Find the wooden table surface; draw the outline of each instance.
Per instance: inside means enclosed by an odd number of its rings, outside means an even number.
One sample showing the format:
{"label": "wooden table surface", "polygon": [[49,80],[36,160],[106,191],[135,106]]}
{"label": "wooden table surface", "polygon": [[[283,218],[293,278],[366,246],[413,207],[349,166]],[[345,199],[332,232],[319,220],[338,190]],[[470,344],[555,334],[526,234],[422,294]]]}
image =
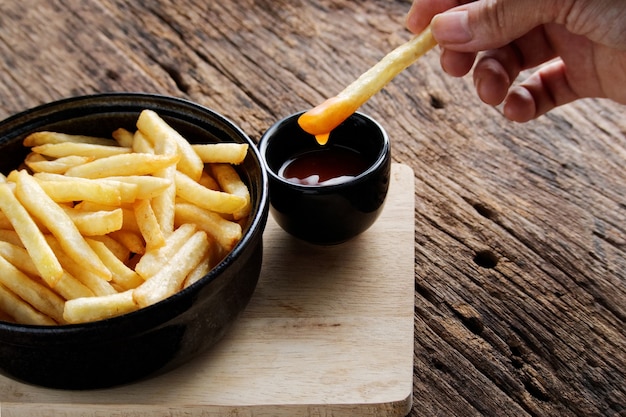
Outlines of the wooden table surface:
{"label": "wooden table surface", "polygon": [[[414,402],[411,416],[609,416],[626,414],[626,124],[626,107],[604,100],[585,100],[560,108],[534,122],[519,125],[504,120],[498,109],[483,104],[475,97],[471,77],[452,79],[440,71],[438,51],[432,50],[360,109],[379,120],[391,135],[394,161],[411,166],[415,176],[415,297]],[[409,38],[403,22],[411,3],[406,0],[246,0],[242,1],[156,0],[141,2],[126,0],[5,0],[0,3],[0,119],[61,97],[103,92],[140,91],[183,97],[217,110],[238,124],[255,140],[277,119],[312,106],[335,94],[394,47]]]}

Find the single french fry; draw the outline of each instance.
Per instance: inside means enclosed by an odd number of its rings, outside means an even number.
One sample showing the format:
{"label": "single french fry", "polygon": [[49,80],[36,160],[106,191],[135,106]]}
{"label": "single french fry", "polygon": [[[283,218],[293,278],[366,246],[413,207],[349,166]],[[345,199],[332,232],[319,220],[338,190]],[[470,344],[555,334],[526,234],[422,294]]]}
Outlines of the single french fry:
{"label": "single french fry", "polygon": [[237,165],[243,162],[247,154],[248,148],[248,144],[240,143],[212,143],[210,144],[193,144],[192,148],[204,163],[228,163]]}
{"label": "single french fry", "polygon": [[112,132],[112,136],[119,146],[133,149],[134,134],[128,130],[123,128],[119,128]]}
{"label": "single french fry", "polygon": [[24,139],[23,145],[27,147],[32,147],[46,144],[67,142],[96,144],[101,145],[114,145],[115,143],[112,139],[83,135],[75,135],[46,131],[39,131],[31,134]]}
{"label": "single french fry", "polygon": [[169,166],[174,166],[179,160],[179,155],[155,155],[143,153],[131,153],[118,155],[97,159],[71,168],[66,171],[64,175],[87,178],[101,178],[110,176],[125,175],[149,175]]}
{"label": "single french fry", "polygon": [[211,176],[205,169],[198,183],[206,188],[217,191],[220,191],[220,187],[219,184],[216,179]]}
{"label": "single french fry", "polygon": [[[121,180],[122,177],[109,177],[98,179],[81,178],[46,172],[34,173],[35,178],[40,181],[43,188],[56,202],[79,201],[90,201],[96,203],[117,206],[123,203],[132,203],[138,198],[139,192],[139,186],[132,181],[125,180]],[[137,178],[153,178],[148,176],[140,176]],[[44,184],[44,182],[49,182],[52,184]]]}
{"label": "single french fry", "polygon": [[134,152],[141,153],[155,154],[156,153],[153,145],[145,136],[141,131],[137,130],[133,135],[133,145],[132,147]]}
{"label": "single french fry", "polygon": [[131,206],[122,205],[121,207],[117,207],[108,205],[98,204],[86,201],[82,201],[74,206],[74,209],[94,212],[99,211],[112,211],[121,208],[123,216],[123,224],[122,229],[133,232],[140,233],[140,231],[135,218],[134,211]]}
{"label": "single french fry", "polygon": [[79,280],[67,272],[65,270],[63,274],[56,284],[53,290],[63,298],[66,300],[85,297],[92,297],[96,295],[85,285]]}
{"label": "single french fry", "polygon": [[39,184],[46,194],[54,201],[58,203],[81,201],[85,200],[108,205],[117,205],[121,204],[121,197],[119,189],[113,185],[77,178],[84,181],[69,181],[61,180],[39,181]]}
{"label": "single french fry", "polygon": [[9,219],[4,213],[5,212],[0,211],[0,229],[11,229],[12,227],[11,223]]}
{"label": "single french fry", "polygon": [[126,290],[135,288],[144,282],[144,281],[136,272],[129,268],[119,259],[115,255],[103,242],[91,239],[88,239],[87,242],[112,273],[112,284],[124,291]]}
{"label": "single french fry", "polygon": [[250,214],[251,206],[251,199],[248,187],[246,185],[241,179],[239,175],[232,165],[222,163],[218,164],[213,164],[209,165],[213,174],[213,177],[217,180],[222,190],[230,194],[242,197],[247,203],[240,209],[232,213],[235,220],[242,219]]}
{"label": "single french fry", "polygon": [[62,311],[63,313],[64,300],[50,289],[32,279],[17,268],[3,257],[0,257],[0,269],[2,272],[0,275],[0,283],[15,294],[31,305],[32,307],[60,323],[64,322]]}
{"label": "single french fry", "polygon": [[199,181],[204,165],[197,153],[192,148],[190,143],[184,138],[155,112],[151,110],[145,110],[140,113],[137,122],[137,127],[152,143],[156,148],[160,142],[167,141],[175,141],[180,155],[180,159],[177,164],[177,169],[196,181]]}
{"label": "single french fry", "polygon": [[78,156],[91,157],[95,159],[132,152],[131,148],[116,146],[85,143],[67,142],[60,143],[51,143],[35,146],[30,151],[44,155],[47,157],[57,158],[71,156]]}
{"label": "single french fry", "polygon": [[146,251],[145,242],[140,234],[132,231],[122,229],[114,232],[109,233],[108,236],[115,240],[129,250],[130,253],[143,255]]}
{"label": "single french fry", "polygon": [[33,276],[39,276],[39,272],[36,267],[30,255],[26,249],[20,246],[4,241],[0,241],[0,255],[24,273]]}
{"label": "single french fry", "polygon": [[24,245],[19,236],[15,230],[11,228],[12,229],[0,229],[0,241],[10,243],[13,245],[17,246],[24,247]]}
{"label": "single french fry", "polygon": [[110,272],[86,242],[84,238],[64,210],[48,197],[37,181],[25,171],[16,171],[16,197],[33,216],[40,220],[57,239],[65,251],[77,261],[95,273],[100,275],[106,279],[110,277]]}
{"label": "single french fry", "polygon": [[317,141],[321,144],[325,144],[328,139],[329,133],[351,115],[372,96],[379,91],[393,79],[398,74],[435,46],[436,42],[433,37],[429,26],[427,29],[407,42],[399,46],[388,54],[344,89],[340,93],[301,115],[298,120],[299,125],[304,131],[316,136]]}
{"label": "single french fry", "polygon": [[94,212],[74,209],[75,208],[64,208],[65,213],[68,215],[79,231],[84,236],[102,236],[122,229],[123,223],[123,212],[121,208],[113,210],[103,210]]}
{"label": "single french fry", "polygon": [[190,272],[200,263],[209,249],[209,242],[205,233],[200,230],[191,236],[168,262],[164,267],[133,291],[133,299],[139,306],[144,307],[154,304],[172,295],[181,289],[185,279]]}
{"label": "single french fry", "polygon": [[54,253],[48,244],[43,234],[36,224],[27,210],[18,199],[10,188],[8,184],[0,184],[0,208],[9,219],[15,231],[32,258],[41,276],[52,288],[64,272],[60,264]]}
{"label": "single french fry", "polygon": [[[169,166],[153,174],[170,182],[170,185],[159,195],[152,199],[152,206],[161,228],[162,232],[165,236],[169,235],[174,229],[174,207],[176,195],[175,174],[177,171],[177,166]],[[161,135],[157,134],[148,138],[153,141],[155,153],[161,155],[179,155],[179,150],[175,139],[170,134]]]}
{"label": "single french fry", "polygon": [[54,320],[38,311],[34,308],[1,284],[0,285],[0,310],[4,312],[12,318],[18,323],[32,325],[41,325],[50,326],[58,324]]}
{"label": "single french fry", "polygon": [[32,172],[47,172],[51,173],[64,174],[71,168],[82,165],[86,163],[91,162],[94,158],[78,156],[69,156],[52,160],[48,160],[36,153],[30,153],[25,160],[25,164]]}
{"label": "single french fry", "polygon": [[142,235],[146,243],[147,250],[151,250],[163,246],[165,243],[165,238],[162,232],[157,218],[151,206],[150,200],[138,200],[133,206],[136,220]]}
{"label": "single french fry", "polygon": [[106,319],[128,313],[136,310],[140,307],[134,302],[132,289],[122,292],[104,296],[91,297],[69,300],[65,303],[64,318],[68,323],[80,323],[89,322]]}
{"label": "single french fry", "polygon": [[203,259],[199,263],[188,275],[184,281],[183,288],[186,288],[203,278],[211,269],[211,257],[208,252]]}
{"label": "single french fry", "polygon": [[136,272],[146,279],[156,274],[174,255],[191,236],[197,231],[197,227],[192,223],[189,223],[181,225],[168,236],[165,243],[162,247],[145,252],[135,267]]}
{"label": "single french fry", "polygon": [[237,222],[229,221],[218,214],[204,209],[193,204],[185,203],[176,203],[176,224],[194,223],[219,245],[220,249],[217,254],[221,257],[233,248],[242,236],[242,228]]}
{"label": "single french fry", "polygon": [[190,202],[200,207],[219,213],[232,214],[244,208],[246,204],[246,199],[240,196],[231,194],[224,192],[212,190],[204,187],[181,172],[176,172],[175,178],[177,195]]}

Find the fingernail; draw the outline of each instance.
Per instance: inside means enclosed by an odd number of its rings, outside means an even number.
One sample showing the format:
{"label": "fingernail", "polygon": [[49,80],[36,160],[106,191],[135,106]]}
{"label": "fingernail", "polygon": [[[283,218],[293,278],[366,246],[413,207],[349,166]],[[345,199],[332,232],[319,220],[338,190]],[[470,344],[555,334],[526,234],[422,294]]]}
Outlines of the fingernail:
{"label": "fingernail", "polygon": [[467,11],[455,11],[453,12],[445,12],[434,17],[432,22],[433,34],[438,43],[459,44],[469,42],[473,37],[469,27]]}

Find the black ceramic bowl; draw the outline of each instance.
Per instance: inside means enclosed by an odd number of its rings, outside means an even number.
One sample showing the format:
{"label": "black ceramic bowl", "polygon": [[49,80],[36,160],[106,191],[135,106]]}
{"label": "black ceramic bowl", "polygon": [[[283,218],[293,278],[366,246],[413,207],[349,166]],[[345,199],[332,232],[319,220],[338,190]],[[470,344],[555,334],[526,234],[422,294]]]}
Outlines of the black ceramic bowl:
{"label": "black ceramic bowl", "polygon": [[[382,211],[388,190],[390,177],[391,155],[389,138],[382,126],[370,117],[357,112],[332,131],[327,145],[319,145],[313,136],[303,131],[297,122],[301,112],[286,117],[269,128],[259,141],[259,148],[268,173],[270,196],[270,212],[280,227],[295,237],[313,244],[330,245],[342,243],[367,230],[376,220]],[[312,184],[294,182],[286,178],[284,167],[286,162],[311,152],[326,152],[328,146],[346,149],[358,154],[365,167],[346,181]],[[324,156],[311,164],[336,164],[332,156]]]}
{"label": "black ceramic bowl", "polygon": [[252,211],[240,242],[221,262],[202,279],[184,290],[156,304],[129,314],[91,323],[50,327],[22,325],[0,322],[0,372],[9,377],[32,384],[61,389],[87,389],[100,388],[127,383],[170,370],[211,347],[220,339],[247,304],[256,287],[262,261],[262,236],[268,216],[267,177],[257,150],[252,141],[233,123],[210,109],[179,99],[154,95],[121,93],[72,98],[37,107],[0,122],[0,172],[7,173],[22,162],[27,151],[22,145],[22,139],[31,132],[45,130],[110,137],[112,131],[120,127],[135,130],[135,123],[141,110],[151,108],[193,143],[228,142],[248,143],[250,147],[246,159],[238,168],[251,193]]}

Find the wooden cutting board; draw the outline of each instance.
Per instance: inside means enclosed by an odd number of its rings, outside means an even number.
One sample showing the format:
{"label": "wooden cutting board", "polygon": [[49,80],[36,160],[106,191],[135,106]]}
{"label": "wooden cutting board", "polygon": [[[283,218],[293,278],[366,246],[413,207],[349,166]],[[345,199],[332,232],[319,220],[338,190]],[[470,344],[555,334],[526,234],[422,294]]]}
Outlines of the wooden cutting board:
{"label": "wooden cutting board", "polygon": [[22,416],[73,416],[90,417],[115,415],[120,417],[173,416],[209,416],[213,417],[266,416],[304,417],[315,416],[406,416],[412,405],[414,296],[414,172],[405,165],[393,164],[389,196],[382,215],[370,229],[352,241],[334,247],[317,247],[295,240],[280,229],[270,217],[264,236],[265,247],[263,267],[258,286],[250,304],[222,341],[206,354],[167,374],[127,386],[95,391],[60,391],[25,385],[0,376],[0,413],[1,417]]}

